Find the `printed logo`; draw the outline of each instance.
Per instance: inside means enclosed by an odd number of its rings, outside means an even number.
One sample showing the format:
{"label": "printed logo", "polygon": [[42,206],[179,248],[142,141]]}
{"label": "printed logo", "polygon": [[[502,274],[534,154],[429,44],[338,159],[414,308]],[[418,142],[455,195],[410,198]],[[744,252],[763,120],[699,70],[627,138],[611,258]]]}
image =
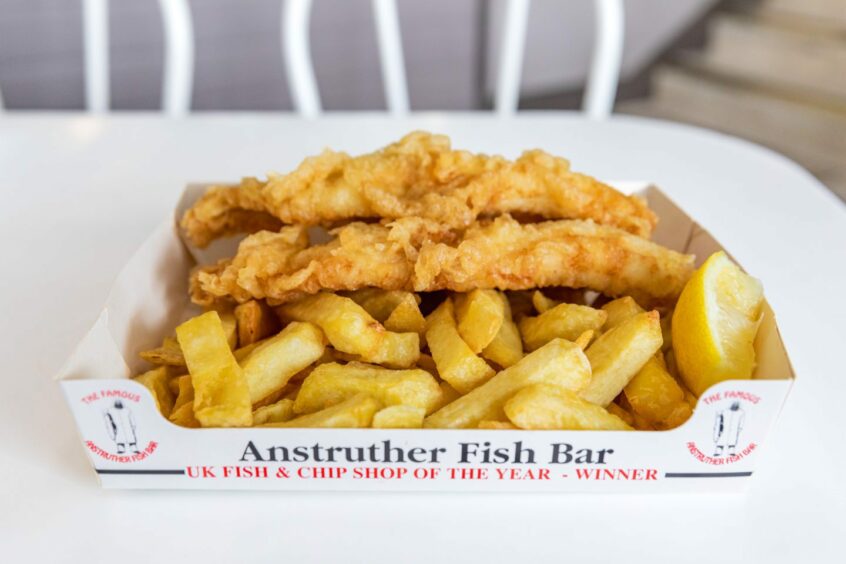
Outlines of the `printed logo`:
{"label": "printed logo", "polygon": [[158,448],[158,443],[154,441],[149,441],[145,444],[141,441],[138,426],[132,410],[132,405],[140,403],[140,395],[122,390],[109,389],[92,393],[82,398],[82,402],[95,408],[99,411],[104,424],[105,436],[103,440],[96,441],[92,439],[85,439],[86,447],[93,453],[102,458],[112,462],[127,463],[140,461],[149,457]]}
{"label": "printed logo", "polygon": [[714,432],[714,439],[715,447],[713,456],[716,458],[726,456],[735,456],[737,444],[739,440],[745,419],[745,412],[741,407],[739,401],[733,401],[728,408],[717,412],[715,417]]}
{"label": "printed logo", "polygon": [[687,446],[689,453],[700,461],[712,465],[723,465],[733,463],[743,459],[757,448],[757,443],[744,441],[743,430],[747,422],[747,412],[760,401],[760,397],[744,391],[731,390],[715,393],[700,399],[701,404],[714,407],[714,422],[713,431],[710,443],[698,444],[694,441],[687,442]]}

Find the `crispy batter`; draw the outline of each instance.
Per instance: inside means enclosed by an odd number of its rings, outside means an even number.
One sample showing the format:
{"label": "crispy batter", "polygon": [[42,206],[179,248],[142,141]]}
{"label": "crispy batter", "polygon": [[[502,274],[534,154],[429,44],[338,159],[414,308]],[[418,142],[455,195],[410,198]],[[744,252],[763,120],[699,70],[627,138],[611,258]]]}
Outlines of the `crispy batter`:
{"label": "crispy batter", "polygon": [[457,235],[446,227],[431,221],[418,218],[404,218],[385,225],[355,222],[329,232],[336,236],[326,244],[309,246],[305,227],[285,227],[278,233],[260,232],[243,239],[234,259],[223,260],[212,266],[199,268],[192,274],[190,286],[192,301],[207,306],[223,298],[231,298],[238,302],[266,298],[269,304],[275,305],[324,290],[353,290],[368,287],[395,289],[410,289],[418,250],[425,242],[455,240]]}
{"label": "crispy batter", "polygon": [[572,172],[568,161],[537,150],[527,152],[514,162],[499,157],[452,150],[448,137],[417,131],[379,151],[357,157],[329,150],[304,160],[296,170],[286,175],[271,175],[266,183],[248,177],[240,185],[213,187],[184,214],[181,224],[191,242],[201,247],[221,236],[264,229],[275,230],[282,224],[333,225],[354,219],[420,217],[434,219],[455,228],[467,227],[478,217],[512,213],[551,219],[567,218],[590,219],[648,238],[657,220],[655,216],[638,197],[625,195],[590,177]]}
{"label": "crispy batter", "polygon": [[189,237],[198,247],[205,247],[216,238],[243,233],[254,233],[262,230],[277,231],[283,226],[282,221],[266,211],[261,193],[266,184],[255,178],[249,177],[243,179],[238,186],[213,186],[184,214],[181,223]]}
{"label": "crispy batter", "polygon": [[512,290],[558,286],[573,288],[586,288],[612,296],[629,295],[642,304],[649,306],[667,304],[676,299],[693,271],[693,257],[676,252],[621,230],[596,224],[590,221],[564,220],[522,225],[508,216],[502,216],[492,221],[471,226],[457,246],[438,244],[423,246],[415,263],[414,291],[448,290],[464,292],[477,288],[494,288]]}
{"label": "crispy batter", "polygon": [[452,230],[443,225],[418,218],[405,218],[385,225],[354,223],[332,231],[336,237],[327,244],[307,247],[302,228],[286,227],[278,234],[263,232],[244,239],[235,258],[195,272],[192,278],[192,299],[204,306],[220,298],[232,298],[239,302],[254,298],[278,304],[323,290],[355,290],[367,287],[414,291],[449,290],[463,292],[478,288],[517,290],[550,286],[588,288],[611,296],[630,295],[646,306],[662,305],[676,298],[692,272],[694,259],[618,229],[580,220],[562,220],[522,225],[506,214],[494,220],[475,223],[464,232]]}

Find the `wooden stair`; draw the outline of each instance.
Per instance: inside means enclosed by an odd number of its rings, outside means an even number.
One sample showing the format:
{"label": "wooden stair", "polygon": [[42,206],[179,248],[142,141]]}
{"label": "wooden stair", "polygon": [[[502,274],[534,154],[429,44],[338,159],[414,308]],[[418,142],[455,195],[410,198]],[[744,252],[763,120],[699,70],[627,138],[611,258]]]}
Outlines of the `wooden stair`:
{"label": "wooden stair", "polygon": [[708,24],[708,44],[703,50],[674,52],[668,62],[658,67],[652,75],[651,94],[647,99],[622,102],[616,111],[695,124],[749,139],[777,150],[806,167],[846,201],[846,0],[766,0],[757,2],[739,1],[729,2],[714,14]]}

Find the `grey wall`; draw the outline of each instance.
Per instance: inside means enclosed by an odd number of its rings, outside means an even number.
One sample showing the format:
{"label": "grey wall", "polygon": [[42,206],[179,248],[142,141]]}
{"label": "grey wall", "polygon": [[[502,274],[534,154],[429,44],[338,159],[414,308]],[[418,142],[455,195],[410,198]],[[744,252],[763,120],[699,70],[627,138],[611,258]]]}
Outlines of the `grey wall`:
{"label": "grey wall", "polygon": [[[280,54],[281,0],[190,0],[196,38],[196,66],[193,108],[197,110],[289,110],[291,106]],[[480,61],[495,60],[503,2],[494,0],[489,11],[491,25],[484,37],[481,22],[482,0],[398,0],[412,106],[416,109],[474,109],[487,96],[492,78]],[[0,89],[8,109],[82,109],[84,104],[81,11],[81,0],[0,0]],[[345,110],[378,109],[384,107],[370,0],[315,0],[312,22],[312,50],[324,108]],[[591,47],[592,0],[533,0],[523,88],[529,93],[544,93],[578,86],[584,75]],[[154,109],[159,107],[163,53],[161,21],[156,0],[110,0],[110,42],[112,105],[115,109]],[[629,14],[626,73],[634,73],[671,37],[712,0],[627,0]]]}

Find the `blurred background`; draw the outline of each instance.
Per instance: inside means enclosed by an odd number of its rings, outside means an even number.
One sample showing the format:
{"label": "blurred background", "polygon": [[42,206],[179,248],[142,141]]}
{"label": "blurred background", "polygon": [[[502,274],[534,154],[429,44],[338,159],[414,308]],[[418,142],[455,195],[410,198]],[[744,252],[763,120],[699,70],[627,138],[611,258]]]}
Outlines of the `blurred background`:
{"label": "blurred background", "polygon": [[[626,0],[625,49],[615,112],[663,118],[712,128],[762,143],[798,161],[846,201],[846,0]],[[398,6],[412,110],[482,110],[491,108],[505,8],[501,0],[398,0]],[[285,78],[280,44],[282,0],[190,0],[196,43],[196,61],[192,101],[192,111],[292,111],[291,97]],[[81,0],[0,0],[0,88],[6,110],[82,110],[85,105]],[[385,107],[376,36],[370,0],[315,0],[311,21],[311,49],[324,110],[380,110]],[[592,50],[594,12],[592,0],[533,0],[531,7],[522,77],[520,107],[527,109],[578,109]],[[121,111],[160,109],[163,66],[163,32],[158,0],[109,0],[111,109]]]}

